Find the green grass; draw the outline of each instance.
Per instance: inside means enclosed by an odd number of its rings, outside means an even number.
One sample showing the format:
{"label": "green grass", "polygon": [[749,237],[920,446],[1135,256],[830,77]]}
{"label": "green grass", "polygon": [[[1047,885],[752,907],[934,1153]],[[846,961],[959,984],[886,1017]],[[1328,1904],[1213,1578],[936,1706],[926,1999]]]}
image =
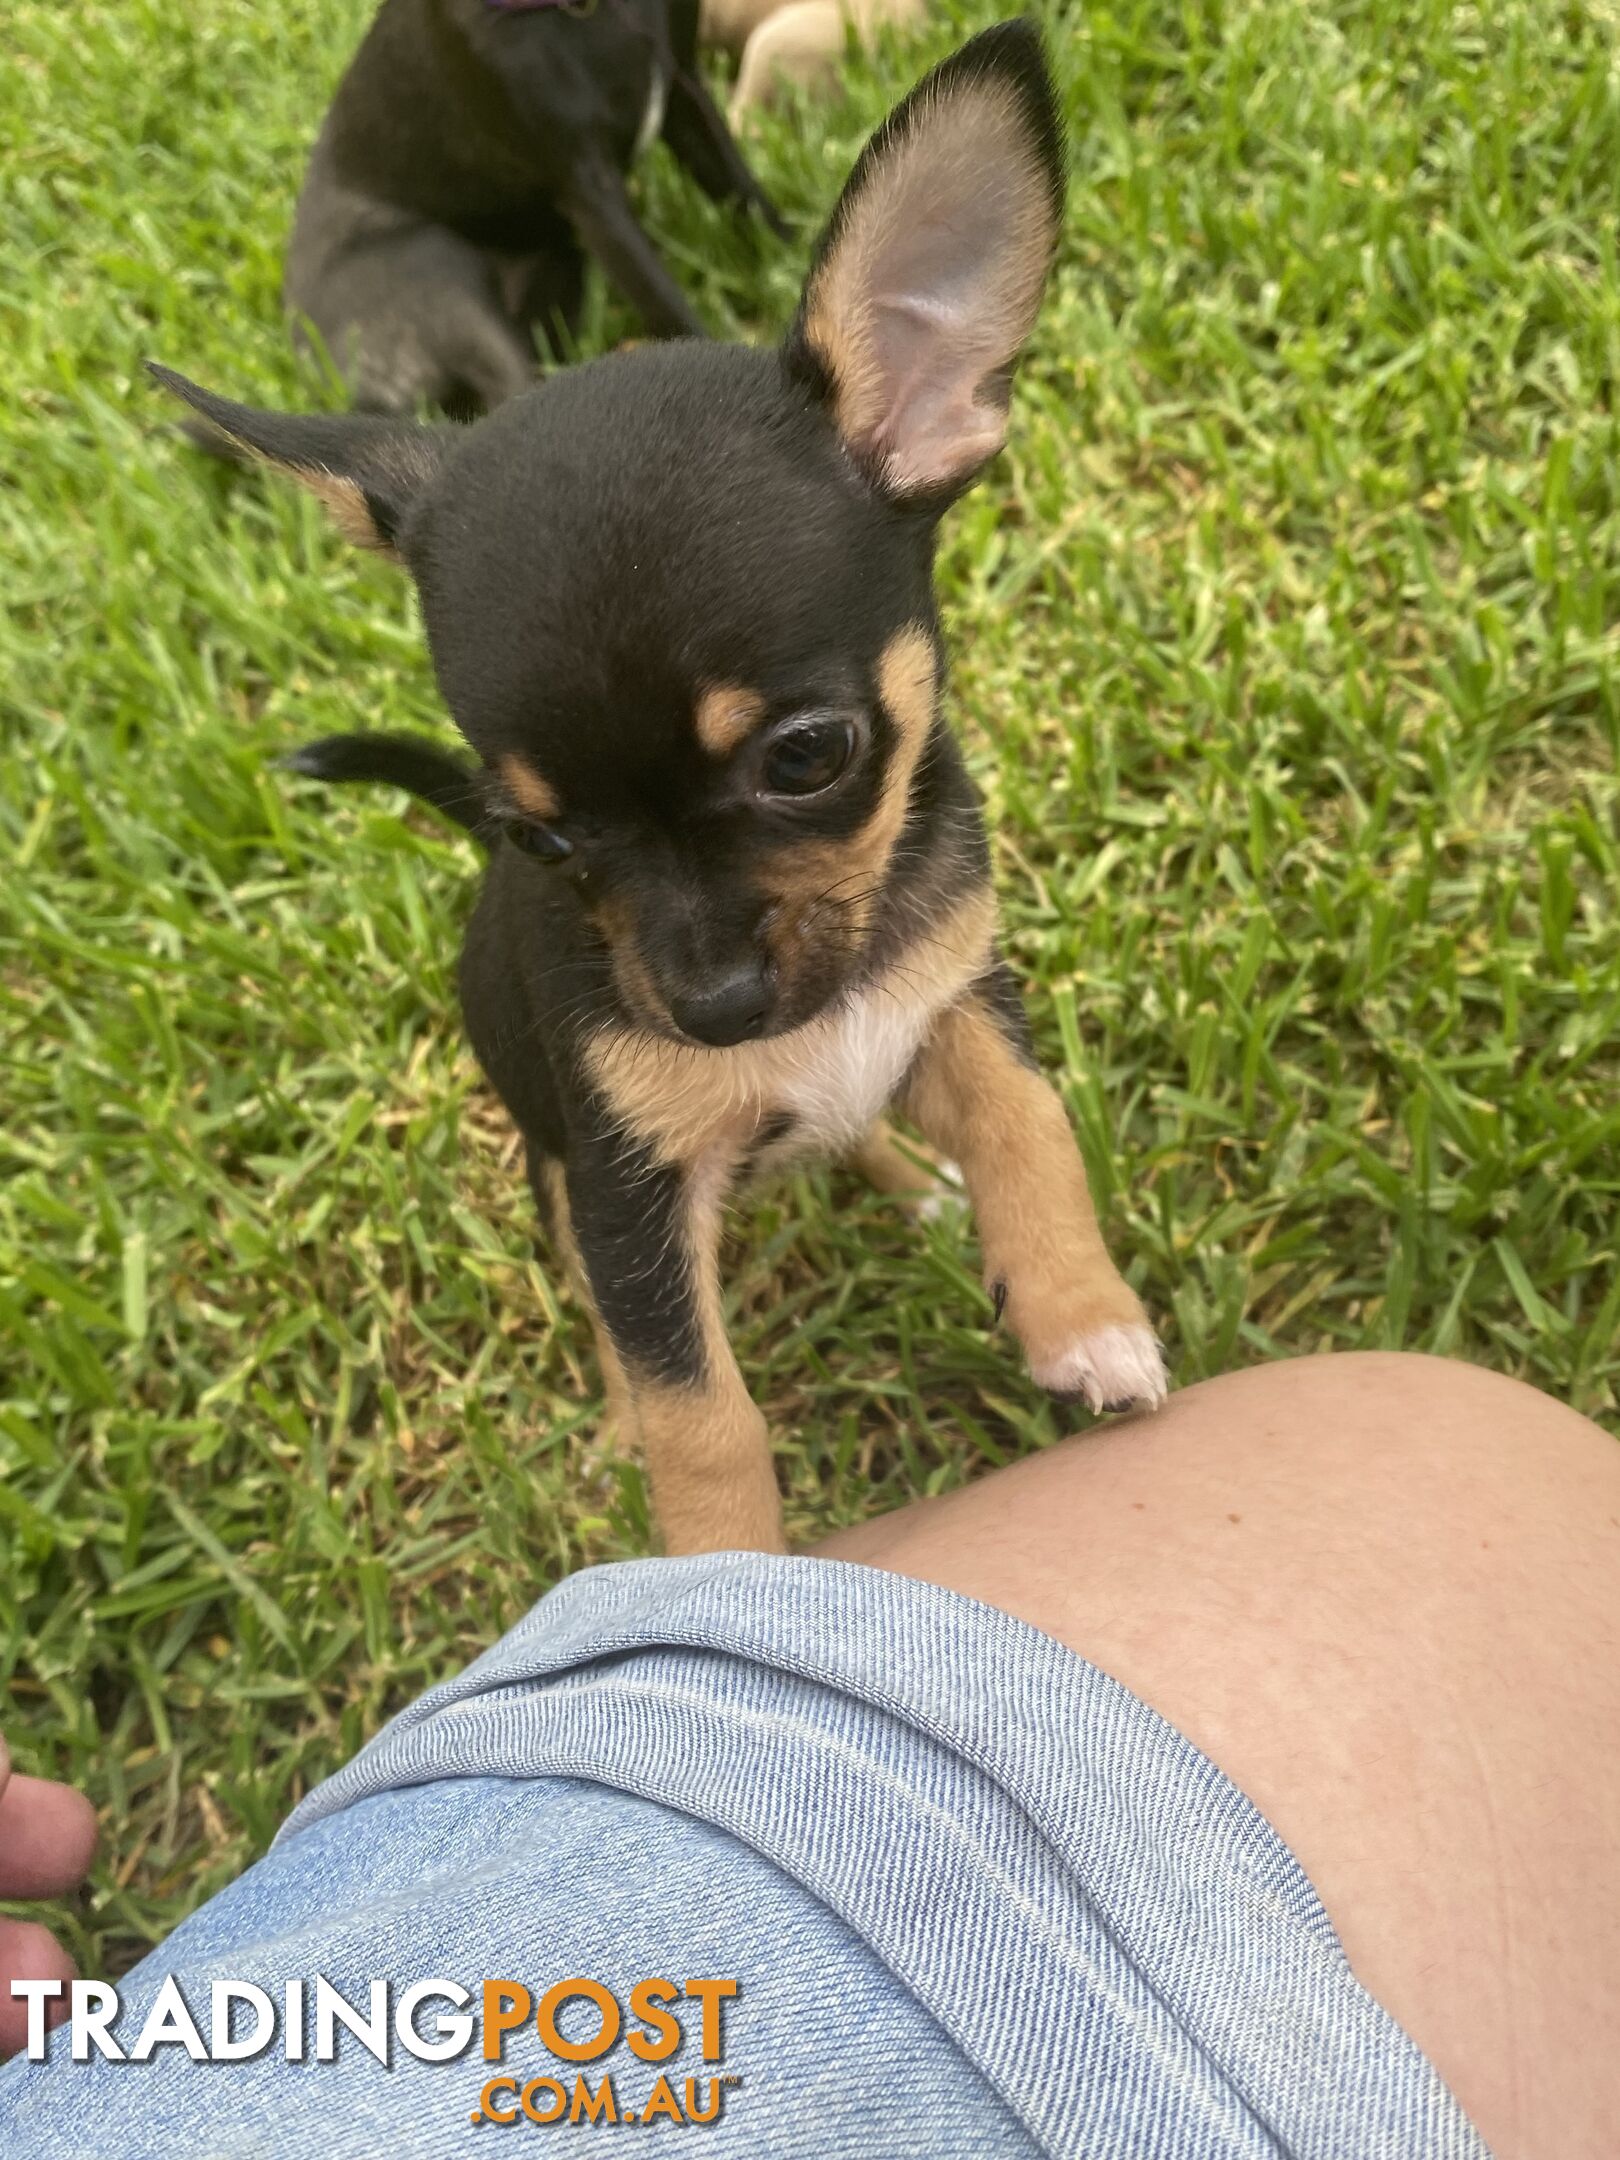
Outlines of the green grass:
{"label": "green grass", "polygon": [[[1620,842],[1616,795],[1620,96],[1613,7],[1444,0],[1101,0],[1050,17],[1076,143],[1067,237],[1005,460],[949,524],[942,564],[960,723],[991,807],[1010,946],[1085,1145],[1117,1252],[1168,1329],[1182,1379],[1318,1347],[1426,1346],[1525,1376],[1612,1425],[1620,1402]],[[633,1467],[599,1453],[588,1332],[535,1257],[511,1136],[460,1042],[450,966],[477,869],[471,848],[387,795],[325,803],[268,769],[277,751],[355,722],[442,727],[405,582],[344,550],[310,502],[212,469],[176,443],[138,364],[148,354],[267,402],[330,398],[294,366],[278,314],[279,253],[301,156],[368,1],[21,0],[7,14],[0,284],[3,401],[0,982],[6,1112],[0,1166],[0,1708],[20,1761],[85,1783],[110,1828],[93,1901],[62,1919],[88,1969],[116,1968],[261,1849],[288,1805],[406,1698],[464,1660],[568,1568],[645,1549],[645,1498]],[[776,1432],[793,1531],[803,1537],[953,1483],[1063,1430],[994,1331],[961,1226],[917,1230],[837,1176],[766,1193],[741,1214],[731,1268],[739,1355]],[[644,177],[650,220],[716,328],[764,339],[785,323],[803,260],[709,208],[657,154]],[[757,163],[808,237],[869,124],[970,18],[942,13],[927,43],[854,68],[847,102],[787,111],[756,143]],[[598,298],[590,347],[633,327]]]}

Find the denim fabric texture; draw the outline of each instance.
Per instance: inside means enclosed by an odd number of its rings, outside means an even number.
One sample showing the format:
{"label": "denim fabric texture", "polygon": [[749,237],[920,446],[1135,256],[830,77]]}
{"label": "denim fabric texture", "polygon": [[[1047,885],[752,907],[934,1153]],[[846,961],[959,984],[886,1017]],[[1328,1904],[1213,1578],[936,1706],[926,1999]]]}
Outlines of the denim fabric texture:
{"label": "denim fabric texture", "polygon": [[[734,1974],[723,2070],[738,2077],[720,2120],[701,2126],[559,2123],[547,2132],[567,2153],[636,2152],[648,2138],[718,2155],[1008,2160],[1037,2152],[1086,2160],[1486,2160],[1483,2143],[1420,2050],[1355,1981],[1321,1904],[1288,1848],[1233,1783],[1147,1705],[1063,1646],[1008,1615],[933,1586],[832,1560],[715,1555],[596,1568],[566,1580],[468,1671],[422,1698],[296,1810],[267,1858],[188,1922],[123,1984],[122,2038],[171,1970],[195,2007],[215,1975],[278,1984],[320,1971],[359,2001],[372,1978],[549,1981],[588,1973],[622,1994],[643,1975]],[[455,2063],[378,2062],[345,2044],[336,2063],[194,2064],[173,2047],[144,2064],[17,2064],[0,2074],[0,2152],[9,2160],[202,2155],[261,2160],[461,2160],[540,2135],[468,2120],[487,2070],[475,2049]],[[509,2045],[514,2075],[553,2071],[532,2030]],[[690,2043],[671,2071],[703,2073]]]}

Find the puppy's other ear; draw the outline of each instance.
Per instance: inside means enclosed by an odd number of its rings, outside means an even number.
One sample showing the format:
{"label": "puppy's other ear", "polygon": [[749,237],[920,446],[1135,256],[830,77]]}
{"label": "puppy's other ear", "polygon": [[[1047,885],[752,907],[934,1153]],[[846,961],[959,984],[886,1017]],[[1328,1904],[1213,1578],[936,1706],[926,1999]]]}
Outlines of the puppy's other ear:
{"label": "puppy's other ear", "polygon": [[1012,368],[1034,324],[1056,240],[1063,198],[1063,155],[1056,102],[1036,29],[1013,20],[983,32],[935,69],[892,114],[862,152],[817,252],[785,354],[790,371],[819,389],[850,452],[878,484],[900,498],[947,495],[963,488],[1005,440]]}
{"label": "puppy's other ear", "polygon": [[241,454],[291,474],[323,502],[344,534],[356,544],[396,555],[400,532],[411,508],[438,474],[456,432],[448,427],[425,427],[410,421],[371,415],[298,415],[252,409],[213,394],[165,367],[149,361],[149,373]]}

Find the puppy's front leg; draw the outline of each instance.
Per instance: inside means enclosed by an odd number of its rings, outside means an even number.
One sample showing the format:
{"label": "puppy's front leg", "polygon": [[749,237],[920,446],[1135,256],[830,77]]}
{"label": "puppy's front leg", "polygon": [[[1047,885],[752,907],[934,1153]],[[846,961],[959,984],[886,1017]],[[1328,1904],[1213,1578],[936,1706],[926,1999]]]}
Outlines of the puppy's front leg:
{"label": "puppy's front leg", "polygon": [[601,158],[586,159],[572,177],[562,205],[581,243],[592,253],[622,296],[636,309],[653,335],[706,337],[708,331],[638,221],[621,175]]}
{"label": "puppy's front leg", "polygon": [[1011,983],[989,978],[938,1019],[909,1077],[904,1104],[926,1136],[960,1165],[978,1222],[987,1283],[1024,1349],[1034,1379],[1057,1395],[1083,1397],[1093,1409],[1159,1404],[1168,1390],[1161,1353],[1140,1302],[1116,1269],[1103,1243],[1080,1155],[1058,1095],[1034,1067],[1016,1034]]}
{"label": "puppy's front leg", "polygon": [[785,1552],[779,1500],[765,1422],[748,1394],[724,1332],[717,1266],[722,1180],[708,1169],[688,1173],[652,1163],[633,1144],[584,1146],[570,1159],[566,1182],[572,1230],[599,1330],[620,1370],[630,1418],[640,1437],[656,1517],[669,1555],[729,1549]]}
{"label": "puppy's front leg", "polygon": [[662,133],[671,151],[712,199],[718,202],[738,202],[755,209],[779,238],[790,238],[790,230],[747,163],[724,118],[709,95],[698,66],[699,0],[671,0],[669,11],[670,40],[677,71],[669,89]]}

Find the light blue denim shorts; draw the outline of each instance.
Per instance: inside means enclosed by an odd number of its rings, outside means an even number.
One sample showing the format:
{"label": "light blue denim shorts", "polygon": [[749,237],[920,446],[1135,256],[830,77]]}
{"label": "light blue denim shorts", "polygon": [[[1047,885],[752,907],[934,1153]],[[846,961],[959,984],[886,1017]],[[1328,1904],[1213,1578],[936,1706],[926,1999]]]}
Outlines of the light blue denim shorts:
{"label": "light blue denim shorts", "polygon": [[[266,1858],[194,1916],[122,1983],[112,2038],[129,2054],[169,1976],[203,2035],[217,1979],[258,1985],[281,2016],[269,2045],[248,2060],[198,2060],[172,2037],[141,2061],[73,2060],[57,2034],[48,2060],[0,2072],[0,2153],[8,2160],[493,2160],[551,2146],[566,2155],[680,2149],[752,2160],[1022,2160],[1037,2153],[1087,2160],[1483,2160],[1485,2146],[1421,2051],[1357,1982],[1302,1868],[1250,1800],[1157,1713],[1067,1648],[1007,1614],[939,1588],[842,1562],[722,1555],[601,1567],[567,1579],[468,1671],[422,1698],[296,1810]],[[399,2039],[400,1998],[433,1980],[464,1990],[473,2036],[447,2060],[426,2060]],[[379,2022],[384,2063],[337,2017],[324,2061],[307,2039],[315,1980]],[[406,2005],[410,2032],[456,2040],[445,1996]],[[306,2035],[305,2060],[287,2059],[294,2026]]]}

